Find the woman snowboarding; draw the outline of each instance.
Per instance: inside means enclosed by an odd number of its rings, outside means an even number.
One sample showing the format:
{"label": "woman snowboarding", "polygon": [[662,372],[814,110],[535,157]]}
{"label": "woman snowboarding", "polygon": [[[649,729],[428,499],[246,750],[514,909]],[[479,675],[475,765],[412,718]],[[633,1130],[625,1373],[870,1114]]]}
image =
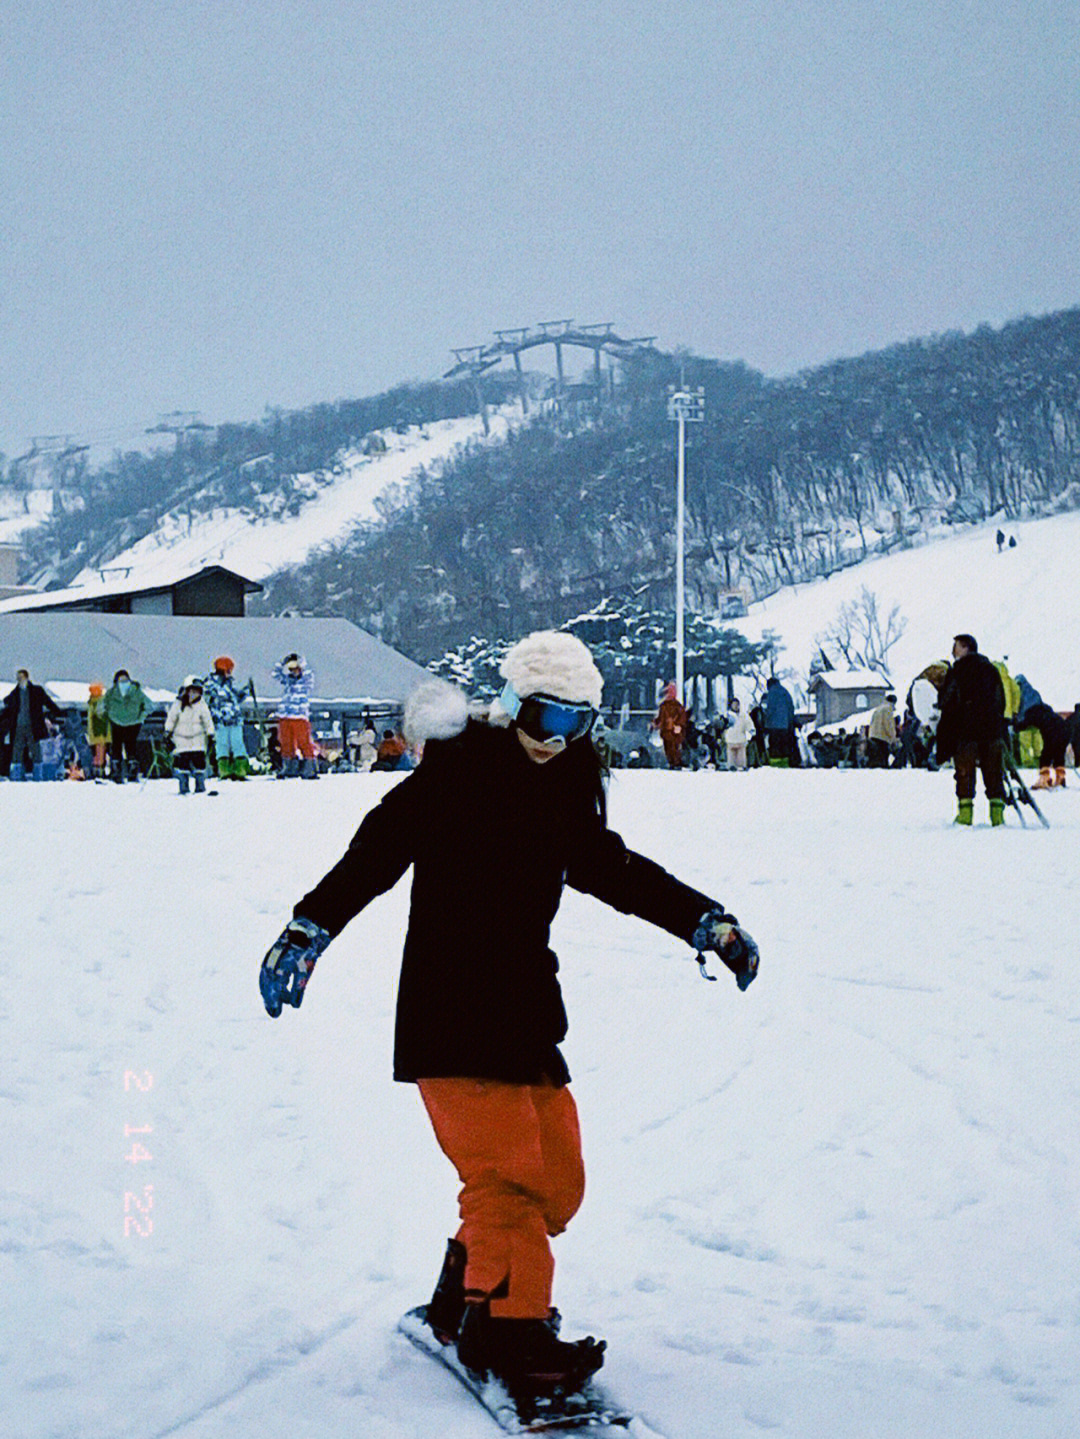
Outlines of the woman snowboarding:
{"label": "woman snowboarding", "polygon": [[416,1084],[440,1145],[458,1172],[460,1224],[426,1315],[429,1326],[474,1376],[495,1376],[514,1394],[578,1388],[602,1365],[604,1344],[594,1339],[562,1342],[551,1306],[553,1263],[549,1239],[563,1231],[582,1201],[584,1185],[578,1118],[560,1045],[568,1028],[548,933],[565,884],[655,924],[700,950],[716,950],[744,990],[757,974],[758,948],[721,905],[628,848],[606,824],[604,773],[592,738],[603,682],[586,646],[569,634],[541,631],[511,647],[500,669],[507,685],[487,721],[470,717],[464,694],[439,680],[420,687],[406,707],[409,740],[423,744],[422,762],[367,814],[341,861],[295,906],[293,918],[263,960],[259,986],[269,1014],[300,1004],[318,957],[355,914],[413,867],[411,907],[399,988],[395,1032],[394,1079]]}

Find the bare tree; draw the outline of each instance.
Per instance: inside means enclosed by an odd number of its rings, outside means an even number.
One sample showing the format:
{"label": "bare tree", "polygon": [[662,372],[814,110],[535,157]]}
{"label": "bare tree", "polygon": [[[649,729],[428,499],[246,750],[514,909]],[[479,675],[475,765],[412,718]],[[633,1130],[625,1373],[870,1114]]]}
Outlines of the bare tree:
{"label": "bare tree", "polygon": [[835,663],[842,661],[851,669],[866,669],[888,674],[888,654],[906,630],[907,622],[901,615],[898,603],[894,603],[886,614],[877,595],[864,585],[856,598],[841,605],[834,620],[816,639],[824,654]]}

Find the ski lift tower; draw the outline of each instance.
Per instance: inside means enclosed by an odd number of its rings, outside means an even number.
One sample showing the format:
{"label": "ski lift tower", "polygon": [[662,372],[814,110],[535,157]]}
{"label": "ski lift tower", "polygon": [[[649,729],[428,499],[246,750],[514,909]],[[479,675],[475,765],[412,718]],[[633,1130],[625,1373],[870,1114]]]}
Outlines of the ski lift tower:
{"label": "ski lift tower", "polygon": [[690,389],[669,387],[668,418],[677,423],[676,551],[675,648],[675,680],[677,696],[685,704],[685,658],[684,625],[685,595],[684,582],[685,560],[685,427],[687,423],[701,423],[704,419],[704,388]]}

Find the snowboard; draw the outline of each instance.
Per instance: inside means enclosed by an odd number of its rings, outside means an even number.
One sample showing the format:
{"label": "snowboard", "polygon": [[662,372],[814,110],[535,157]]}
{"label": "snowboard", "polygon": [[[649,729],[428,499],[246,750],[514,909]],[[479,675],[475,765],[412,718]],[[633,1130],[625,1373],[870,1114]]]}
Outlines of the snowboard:
{"label": "snowboard", "polygon": [[398,1329],[413,1345],[452,1373],[507,1434],[565,1433],[574,1431],[619,1432],[648,1439],[652,1433],[632,1414],[621,1407],[591,1380],[574,1393],[556,1393],[516,1401],[498,1379],[479,1380],[459,1362],[454,1345],[443,1345],[426,1322],[426,1306],[421,1306],[406,1313],[399,1322]]}

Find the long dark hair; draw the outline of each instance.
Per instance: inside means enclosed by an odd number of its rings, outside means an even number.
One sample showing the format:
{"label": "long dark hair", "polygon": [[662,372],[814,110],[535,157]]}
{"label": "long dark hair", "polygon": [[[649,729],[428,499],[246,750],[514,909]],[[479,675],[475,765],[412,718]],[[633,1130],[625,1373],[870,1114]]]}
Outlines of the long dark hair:
{"label": "long dark hair", "polygon": [[606,784],[610,771],[602,753],[591,735],[570,743],[564,753],[550,763],[559,765],[563,777],[569,786],[582,791],[589,796],[592,808],[606,827],[607,820]]}

